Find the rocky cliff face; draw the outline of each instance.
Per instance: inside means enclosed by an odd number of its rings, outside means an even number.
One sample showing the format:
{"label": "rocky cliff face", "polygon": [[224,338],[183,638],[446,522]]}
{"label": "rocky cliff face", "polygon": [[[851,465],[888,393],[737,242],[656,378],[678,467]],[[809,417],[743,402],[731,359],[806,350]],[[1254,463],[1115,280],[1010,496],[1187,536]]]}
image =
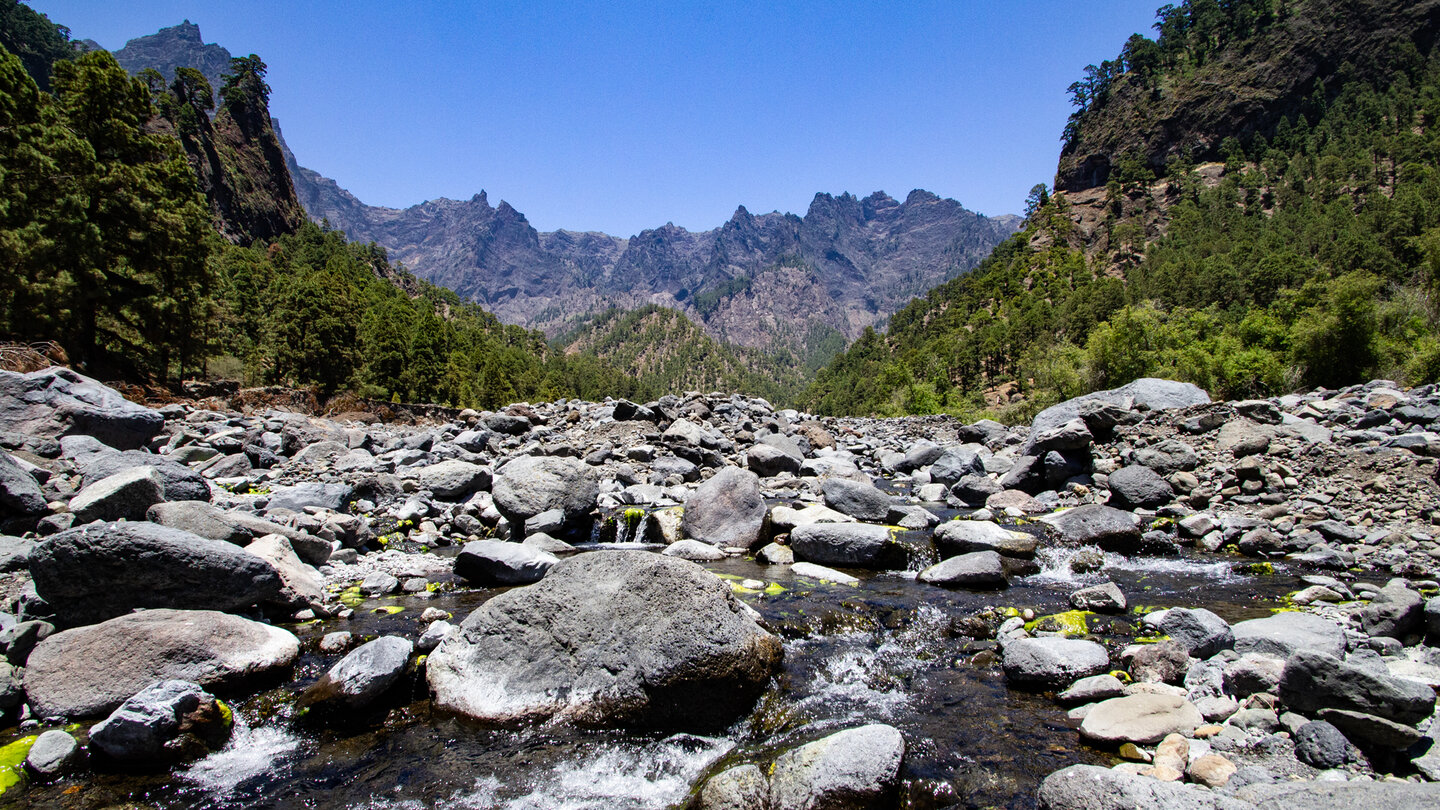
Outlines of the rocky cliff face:
{"label": "rocky cliff face", "polygon": [[1255,136],[1272,137],[1280,120],[1305,115],[1314,120],[1322,112],[1324,99],[1335,94],[1344,82],[1387,75],[1397,63],[1410,59],[1405,46],[1413,45],[1412,53],[1427,53],[1440,35],[1440,0],[1315,0],[1280,4],[1275,13],[1256,25],[1259,30],[1240,47],[1218,46],[1203,64],[1167,74],[1163,81],[1151,82],[1133,68],[1115,81],[1113,87],[1078,116],[1075,133],[1062,150],[1055,179],[1055,189],[1070,192],[1105,186],[1123,159],[1132,159],[1161,176],[1171,161],[1203,162],[1224,160],[1219,148],[1230,137],[1249,143]]}
{"label": "rocky cliff face", "polygon": [[[228,240],[241,244],[295,231],[305,220],[305,212],[297,198],[286,164],[287,153],[270,118],[266,98],[245,96],[230,103],[218,103],[213,111],[189,97],[176,97],[164,117],[158,117],[152,124],[179,137],[213,213],[217,229]],[[153,35],[132,39],[115,56],[120,65],[133,74],[152,68],[161,72],[169,82],[174,80],[176,67],[191,67],[203,72],[216,97],[231,66],[231,54],[219,44],[204,44],[198,26],[187,21]]]}
{"label": "rocky cliff face", "polygon": [[156,69],[169,81],[174,80],[176,67],[189,67],[199,70],[218,93],[223,75],[229,70],[231,55],[227,49],[215,43],[205,44],[198,26],[186,20],[179,25],[162,29],[155,34],[133,39],[113,54],[121,66],[134,75],[148,68]]}

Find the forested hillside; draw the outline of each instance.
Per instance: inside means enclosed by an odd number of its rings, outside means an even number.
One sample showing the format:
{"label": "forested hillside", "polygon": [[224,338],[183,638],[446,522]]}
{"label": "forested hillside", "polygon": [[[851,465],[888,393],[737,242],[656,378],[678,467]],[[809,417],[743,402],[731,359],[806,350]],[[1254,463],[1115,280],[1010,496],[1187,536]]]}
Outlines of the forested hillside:
{"label": "forested hillside", "polygon": [[539,333],[502,325],[491,315],[390,265],[382,248],[347,243],[343,235],[303,222],[268,113],[264,63],[254,55],[233,59],[217,98],[203,74],[181,67],[169,84],[154,70],[132,78],[106,50],[81,53],[68,45],[68,31],[13,0],[0,2],[0,175],[0,339],[19,342],[56,341],[76,367],[101,378],[160,384],[209,371],[240,375],[247,383],[314,386],[327,393],[349,388],[370,396],[483,407],[535,397],[627,395],[634,386],[589,358],[555,356]]}
{"label": "forested hillside", "polygon": [[[1024,230],[998,248],[975,272],[939,286],[892,317],[888,334],[867,333],[823,371],[806,396],[808,404],[826,413],[976,411],[987,405],[981,393],[1013,380],[1024,394],[1025,410],[1150,374],[1190,380],[1225,398],[1276,394],[1306,386],[1335,386],[1380,376],[1414,384],[1440,378],[1437,307],[1440,279],[1440,59],[1434,46],[1438,4],[1299,0],[1221,3],[1198,0],[1160,9],[1157,41],[1132,37],[1117,60],[1090,67],[1072,89],[1077,110],[1066,130],[1056,194],[1039,185],[1032,193]],[[1307,90],[1296,97],[1297,75]]]}
{"label": "forested hillside", "polygon": [[804,386],[806,377],[800,360],[788,352],[772,354],[716,341],[682,312],[652,304],[634,310],[613,309],[590,318],[575,331],[556,340],[573,360],[589,355],[633,380],[632,398],[654,399],[666,393],[688,391],[741,391],[788,403]]}

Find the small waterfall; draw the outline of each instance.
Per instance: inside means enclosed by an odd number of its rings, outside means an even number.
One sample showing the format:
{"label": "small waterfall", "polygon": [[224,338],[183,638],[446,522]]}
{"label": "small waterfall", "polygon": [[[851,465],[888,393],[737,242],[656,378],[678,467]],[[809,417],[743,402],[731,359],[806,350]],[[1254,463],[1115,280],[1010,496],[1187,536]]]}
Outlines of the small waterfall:
{"label": "small waterfall", "polygon": [[190,765],[179,773],[180,778],[200,788],[213,800],[222,800],[235,796],[247,783],[274,777],[301,747],[301,739],[290,729],[277,725],[253,727],[245,717],[236,711],[231,738],[221,749]]}
{"label": "small waterfall", "polygon": [[615,519],[615,543],[640,543],[644,542],[643,533],[644,524],[647,514],[643,508],[631,507],[624,510]]}
{"label": "small waterfall", "polygon": [[1086,545],[1073,547],[1044,546],[1037,550],[1036,561],[1042,570],[1026,579],[1035,583],[1071,583],[1076,584],[1101,581],[1105,578],[1099,571],[1112,563],[1112,559],[1096,546]]}

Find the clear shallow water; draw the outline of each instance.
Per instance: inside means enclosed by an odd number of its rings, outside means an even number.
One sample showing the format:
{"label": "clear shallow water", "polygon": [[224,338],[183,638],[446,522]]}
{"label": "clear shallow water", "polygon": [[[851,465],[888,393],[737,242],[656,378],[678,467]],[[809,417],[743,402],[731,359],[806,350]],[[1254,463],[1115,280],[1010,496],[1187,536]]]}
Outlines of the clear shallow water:
{"label": "clear shallow water", "polygon": [[[1034,610],[1039,615],[1068,610],[1068,595],[1079,585],[1112,577],[1136,606],[1205,606],[1233,621],[1267,614],[1275,599],[1299,586],[1293,574],[1249,577],[1238,558],[1192,555],[1165,558],[1106,555],[1103,574],[1070,575],[1067,553],[1042,558],[1040,571],[999,592],[947,591],[918,583],[904,572],[861,573],[858,586],[821,583],[748,560],[727,560],[707,567],[734,582],[752,578],[784,587],[780,594],[741,594],[785,641],[784,669],[748,716],[710,736],[590,732],[549,725],[519,730],[484,728],[434,713],[420,688],[371,726],[345,731],[312,729],[288,720],[292,698],[337,659],[317,654],[315,644],[323,633],[344,628],[363,636],[393,633],[418,636],[423,608],[437,606],[455,613],[456,622],[499,590],[387,598],[366,604],[351,621],[294,627],[306,648],[293,682],[264,694],[238,700],[236,736],[221,752],[171,774],[89,776],[17,794],[20,805],[92,808],[129,801],[165,807],[392,808],[665,808],[684,803],[704,775],[742,761],[762,761],[780,750],[842,727],[884,721],[902,730],[908,745],[902,792],[907,807],[1033,807],[1035,786],[1050,771],[1078,762],[1109,762],[1106,754],[1083,747],[1060,707],[1047,696],[1008,690],[990,642],[964,637],[963,620],[991,606]],[[1090,629],[1116,650],[1133,633],[1139,617],[1093,617]],[[392,615],[374,610],[386,605],[405,608]]]}

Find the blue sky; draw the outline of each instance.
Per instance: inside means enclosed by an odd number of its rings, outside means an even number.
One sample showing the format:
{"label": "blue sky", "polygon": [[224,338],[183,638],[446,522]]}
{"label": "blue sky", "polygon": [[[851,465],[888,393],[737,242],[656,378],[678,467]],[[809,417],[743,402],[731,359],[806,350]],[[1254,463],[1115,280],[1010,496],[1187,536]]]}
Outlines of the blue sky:
{"label": "blue sky", "polygon": [[1130,33],[1150,31],[1159,0],[1037,0],[880,3],[630,2],[278,2],[274,0],[29,0],[32,7],[109,49],[187,18],[235,55],[258,53],[268,65],[272,112],[301,163],[333,178],[369,204],[403,207],[440,196],[464,199],[484,188],[493,204],[506,199],[540,229],[601,230],[624,237],[669,221],[696,230],[716,227],[741,203],[754,212],[805,211],[815,192],[867,194],[881,189],[898,198],[923,187],[986,214],[1018,213],[1031,186],[1052,180],[1068,104],[1065,89],[1089,63],[1115,57]]}

